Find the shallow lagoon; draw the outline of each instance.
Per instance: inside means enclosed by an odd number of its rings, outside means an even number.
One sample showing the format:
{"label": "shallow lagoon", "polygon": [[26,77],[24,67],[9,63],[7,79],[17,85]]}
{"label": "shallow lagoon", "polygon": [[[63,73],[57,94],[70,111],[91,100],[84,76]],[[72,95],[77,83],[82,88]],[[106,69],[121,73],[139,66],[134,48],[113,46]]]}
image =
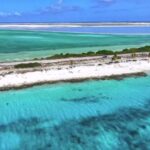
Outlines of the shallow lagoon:
{"label": "shallow lagoon", "polygon": [[[96,32],[92,34],[78,33],[63,33],[57,32],[39,31],[9,30],[0,30],[0,62],[3,61],[7,61],[20,60],[38,58],[51,56],[55,54],[62,53],[79,53],[91,51],[96,51],[106,49],[113,50],[115,51],[125,49],[123,48],[139,47],[147,45],[150,45],[150,34],[143,33],[133,34],[96,34]],[[117,27],[116,30],[118,29]]]}
{"label": "shallow lagoon", "polygon": [[72,149],[75,150],[118,150],[142,149],[146,150],[150,149],[149,145],[150,137],[150,91],[150,76],[145,77],[135,78],[128,78],[119,81],[115,80],[93,81],[93,80],[80,83],[61,83],[34,87],[20,90],[3,92],[0,93],[0,149],[3,150],[37,149],[68,150]]}

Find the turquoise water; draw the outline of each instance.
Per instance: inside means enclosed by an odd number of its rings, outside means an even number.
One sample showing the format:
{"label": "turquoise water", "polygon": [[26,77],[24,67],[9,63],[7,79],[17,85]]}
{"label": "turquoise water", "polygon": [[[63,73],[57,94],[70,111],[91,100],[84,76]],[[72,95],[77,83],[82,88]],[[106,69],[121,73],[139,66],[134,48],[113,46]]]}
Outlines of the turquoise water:
{"label": "turquoise water", "polygon": [[0,62],[3,61],[7,61],[20,60],[37,58],[46,57],[56,54],[61,53],[80,53],[90,51],[96,51],[106,49],[115,50],[113,51],[121,50],[125,48],[135,47],[139,47],[147,45],[150,45],[150,34],[134,34],[136,35],[126,34],[118,35],[111,33],[113,34],[96,34],[74,33],[60,33],[44,31],[29,31],[19,30],[21,31],[13,30],[0,30]]}
{"label": "turquoise water", "polygon": [[121,81],[115,80],[93,81],[93,80],[80,83],[61,83],[34,87],[26,89],[3,92],[0,93],[0,150],[39,150],[37,149],[46,150],[113,150],[137,150],[135,149],[144,150],[150,150],[149,140],[150,142],[150,76],[145,77],[135,78],[127,78]]}

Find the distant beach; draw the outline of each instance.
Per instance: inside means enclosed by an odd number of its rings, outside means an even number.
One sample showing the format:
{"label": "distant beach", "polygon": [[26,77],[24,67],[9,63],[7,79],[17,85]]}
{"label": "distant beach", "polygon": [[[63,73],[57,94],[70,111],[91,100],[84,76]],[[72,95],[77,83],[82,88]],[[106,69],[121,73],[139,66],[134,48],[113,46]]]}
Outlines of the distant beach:
{"label": "distant beach", "polygon": [[90,23],[86,22],[88,23],[58,23],[60,24],[56,23],[12,23],[6,24],[8,23],[2,23],[0,24],[0,28],[16,28],[14,27],[22,28],[20,27],[25,28],[23,27],[30,28],[40,28],[55,27],[113,27],[117,26],[115,27],[124,26],[150,26],[150,23],[148,22],[115,22],[117,23],[113,22],[111,22],[105,23],[107,22],[102,23],[104,22],[98,23],[99,22],[95,23]]}
{"label": "distant beach", "polygon": [[0,29],[3,30],[21,30],[40,31],[57,32],[61,32],[66,33],[64,32],[71,33],[80,33],[99,34],[150,34],[150,23],[148,22],[127,22],[113,23],[109,22],[111,23],[58,23],[18,23],[8,23],[10,24],[5,23],[1,23],[0,25]]}

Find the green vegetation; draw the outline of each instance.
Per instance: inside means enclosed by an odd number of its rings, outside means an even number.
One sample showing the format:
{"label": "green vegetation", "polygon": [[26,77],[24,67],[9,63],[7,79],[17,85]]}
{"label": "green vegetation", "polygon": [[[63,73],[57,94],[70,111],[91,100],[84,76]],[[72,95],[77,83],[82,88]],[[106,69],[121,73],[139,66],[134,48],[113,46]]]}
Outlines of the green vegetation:
{"label": "green vegetation", "polygon": [[14,68],[19,69],[26,68],[30,68],[41,67],[41,64],[39,63],[29,63],[25,64],[18,64],[14,66]]}
{"label": "green vegetation", "polygon": [[116,52],[112,58],[113,61],[117,61],[117,60],[121,59],[121,57],[117,55],[117,54]]}
{"label": "green vegetation", "polygon": [[135,48],[123,49],[122,51],[118,51],[116,52],[109,50],[102,50],[95,52],[90,51],[90,52],[78,54],[69,53],[63,54],[64,53],[53,55],[55,56],[48,57],[45,59],[58,59],[63,58],[78,57],[85,57],[92,56],[107,55],[112,55],[117,56],[117,58],[115,56],[114,59],[120,59],[118,57],[117,55],[120,54],[130,54],[131,52],[132,56],[132,57],[136,57],[136,53],[141,52],[150,52],[150,46],[143,46],[145,47]]}
{"label": "green vegetation", "polygon": [[144,52],[150,52],[150,46],[143,46],[145,47],[135,48],[125,49],[119,52],[120,53],[124,53],[122,54],[127,53],[131,53]]}

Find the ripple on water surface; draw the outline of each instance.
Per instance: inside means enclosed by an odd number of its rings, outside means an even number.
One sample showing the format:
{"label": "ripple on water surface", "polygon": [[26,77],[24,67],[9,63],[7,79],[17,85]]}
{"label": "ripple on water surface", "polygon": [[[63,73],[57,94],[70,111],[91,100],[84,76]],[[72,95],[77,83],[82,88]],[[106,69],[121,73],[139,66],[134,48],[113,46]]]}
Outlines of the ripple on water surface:
{"label": "ripple on water surface", "polygon": [[80,83],[61,83],[52,85],[48,85],[15,91],[0,92],[0,150],[27,149],[49,149],[56,150],[60,149],[65,150],[78,150],[82,149],[97,150],[101,149],[105,150],[136,149],[150,149],[149,144],[150,136],[150,104],[150,76],[137,78],[129,78],[119,81],[114,80],[104,81],[88,81]]}

